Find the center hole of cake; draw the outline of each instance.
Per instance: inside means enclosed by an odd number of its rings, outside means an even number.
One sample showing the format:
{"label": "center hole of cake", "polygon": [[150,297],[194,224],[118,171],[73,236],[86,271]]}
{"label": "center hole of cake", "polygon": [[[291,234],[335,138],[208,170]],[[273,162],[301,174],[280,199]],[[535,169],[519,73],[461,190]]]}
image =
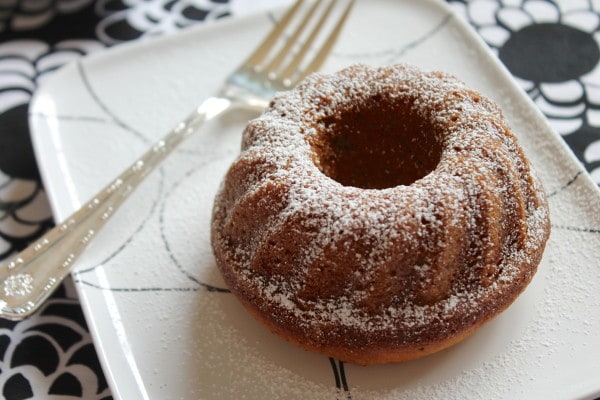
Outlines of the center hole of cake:
{"label": "center hole of cake", "polygon": [[317,138],[311,143],[315,154],[315,162],[324,174],[344,185],[368,189],[381,189],[394,187],[400,185],[409,185],[433,171],[439,163],[441,155],[441,140],[430,122],[420,116],[410,107],[410,103],[400,105],[387,103],[379,98],[369,100],[367,106],[342,112],[332,117],[322,120]]}

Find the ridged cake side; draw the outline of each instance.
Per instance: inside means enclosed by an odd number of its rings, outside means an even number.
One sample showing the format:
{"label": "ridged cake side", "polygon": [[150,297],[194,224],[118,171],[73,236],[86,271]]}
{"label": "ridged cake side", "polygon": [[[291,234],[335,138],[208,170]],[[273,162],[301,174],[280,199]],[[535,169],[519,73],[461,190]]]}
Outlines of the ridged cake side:
{"label": "ridged cake side", "polygon": [[401,361],[425,355],[455,343],[511,304],[534,276],[549,234],[548,206],[542,188],[497,105],[451,76],[437,72],[426,73],[407,65],[373,68],[357,64],[332,75],[313,74],[294,90],[277,96],[265,113],[246,127],[240,155],[230,168],[215,201],[211,239],[217,263],[230,289],[255,316],[277,334],[306,348],[360,364]]}

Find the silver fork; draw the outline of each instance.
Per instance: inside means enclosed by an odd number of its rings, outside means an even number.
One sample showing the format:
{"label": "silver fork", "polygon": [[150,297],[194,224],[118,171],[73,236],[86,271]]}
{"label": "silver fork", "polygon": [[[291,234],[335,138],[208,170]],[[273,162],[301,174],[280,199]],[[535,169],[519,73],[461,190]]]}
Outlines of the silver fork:
{"label": "silver fork", "polygon": [[[319,68],[330,51],[352,7],[354,0],[347,0],[343,6],[338,5],[339,0],[315,1],[310,5],[304,4],[306,0],[298,0],[283,17],[261,44],[244,63],[227,78],[219,94],[206,100],[183,121],[156,143],[129,167],[68,218],[24,250],[0,266],[0,317],[13,320],[24,319],[36,311],[69,273],[76,260],[118,208],[147,176],[186,138],[200,129],[204,122],[222,115],[227,111],[240,108],[260,111],[265,108],[275,92],[292,88],[298,81]],[[327,24],[335,10],[339,9],[337,21]],[[315,56],[307,55],[314,47],[318,47]]]}

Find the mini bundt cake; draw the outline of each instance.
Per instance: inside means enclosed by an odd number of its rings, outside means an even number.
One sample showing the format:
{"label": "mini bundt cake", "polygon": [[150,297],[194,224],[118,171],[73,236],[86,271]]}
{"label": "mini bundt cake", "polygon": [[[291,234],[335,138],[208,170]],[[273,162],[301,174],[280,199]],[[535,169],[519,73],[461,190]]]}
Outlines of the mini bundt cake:
{"label": "mini bundt cake", "polygon": [[263,115],[249,123],[244,132],[241,153],[229,170],[215,200],[212,227],[212,244],[218,267],[232,292],[258,320],[278,335],[307,349],[361,365],[405,361],[427,355],[459,342],[511,304],[531,280],[540,261],[550,231],[548,207],[544,192],[498,106],[452,76],[438,72],[424,72],[408,64],[374,68],[357,64],[332,75],[312,74],[294,90],[277,95]]}

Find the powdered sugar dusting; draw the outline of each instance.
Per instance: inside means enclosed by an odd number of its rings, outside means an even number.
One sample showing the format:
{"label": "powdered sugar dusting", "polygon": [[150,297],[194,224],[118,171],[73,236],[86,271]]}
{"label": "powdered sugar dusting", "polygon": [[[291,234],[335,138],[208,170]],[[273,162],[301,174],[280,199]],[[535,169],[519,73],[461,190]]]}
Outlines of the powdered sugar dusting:
{"label": "powdered sugar dusting", "polygon": [[[505,308],[530,280],[536,268],[548,236],[548,214],[545,196],[497,106],[452,77],[441,73],[425,73],[406,65],[374,69],[359,64],[332,75],[313,74],[295,90],[279,95],[266,113],[246,127],[241,154],[230,170],[214,205],[213,245],[219,266],[235,293],[242,293],[284,331],[296,332],[299,342],[326,349],[333,345],[351,348],[396,348],[437,341],[470,329]],[[411,120],[431,148],[440,147],[440,152],[424,148],[411,162],[417,167],[435,160],[434,170],[423,170],[414,182],[373,189],[344,184],[329,176],[328,146],[353,147],[343,140],[346,133],[363,129],[361,124],[386,127],[381,118]],[[383,149],[374,156],[393,166],[395,148]],[[369,115],[367,122],[349,122],[345,115]],[[417,148],[421,135],[408,141]],[[372,110],[382,107],[386,110],[383,117]],[[372,130],[373,141],[377,140],[377,129]]]}

